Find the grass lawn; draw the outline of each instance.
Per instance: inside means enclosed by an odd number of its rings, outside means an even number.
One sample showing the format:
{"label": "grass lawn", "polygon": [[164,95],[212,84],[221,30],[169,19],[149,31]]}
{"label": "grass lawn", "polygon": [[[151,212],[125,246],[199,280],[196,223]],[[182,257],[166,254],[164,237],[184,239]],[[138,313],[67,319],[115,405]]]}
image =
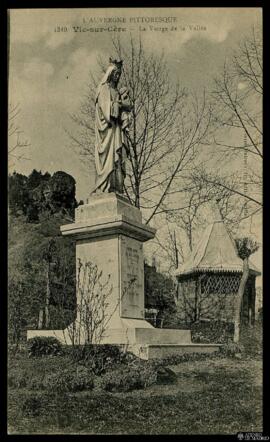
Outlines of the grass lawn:
{"label": "grass lawn", "polygon": [[[262,431],[262,358],[260,354],[244,354],[242,358],[210,357],[204,360],[183,362],[175,366],[171,367],[177,376],[175,383],[168,385],[154,385],[143,390],[136,390],[126,393],[107,393],[98,389],[73,393],[57,394],[39,389],[38,383],[26,387],[33,373],[41,377],[46,373],[51,373],[58,367],[66,368],[70,361],[63,356],[28,359],[26,355],[19,355],[11,360],[9,370],[10,383],[9,392],[9,434],[162,434],[235,434],[240,431],[257,432]],[[22,406],[26,398],[35,397],[31,408],[25,411]],[[17,377],[17,385],[14,373]]]}

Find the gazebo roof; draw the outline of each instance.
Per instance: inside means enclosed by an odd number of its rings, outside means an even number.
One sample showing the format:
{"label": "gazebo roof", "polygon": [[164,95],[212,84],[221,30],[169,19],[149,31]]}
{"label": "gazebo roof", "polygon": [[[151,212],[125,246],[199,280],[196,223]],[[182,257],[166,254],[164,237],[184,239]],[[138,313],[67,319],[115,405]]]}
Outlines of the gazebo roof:
{"label": "gazebo roof", "polygon": [[[243,262],[238,256],[235,244],[222,220],[221,219],[217,219],[205,229],[201,239],[196,248],[192,252],[187,260],[176,270],[175,275],[179,277],[196,272],[237,272],[241,273],[243,269]],[[249,259],[249,266],[251,271],[257,275],[260,275],[260,272],[253,263]]]}

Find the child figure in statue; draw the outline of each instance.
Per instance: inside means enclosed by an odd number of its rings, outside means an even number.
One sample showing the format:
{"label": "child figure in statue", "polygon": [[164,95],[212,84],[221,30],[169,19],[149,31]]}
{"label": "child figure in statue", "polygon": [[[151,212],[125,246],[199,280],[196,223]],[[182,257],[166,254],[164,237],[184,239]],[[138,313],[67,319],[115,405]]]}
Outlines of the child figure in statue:
{"label": "child figure in statue", "polygon": [[123,107],[121,114],[122,129],[126,131],[127,132],[129,132],[129,128],[131,120],[131,118],[130,111],[125,110],[128,109],[132,106],[131,105],[130,100],[129,93],[128,89],[126,87],[122,87],[119,91],[120,92],[121,102],[121,103]]}
{"label": "child figure in statue", "polygon": [[128,89],[126,87],[122,87],[119,91],[120,92],[121,102],[121,112],[120,116],[122,129],[123,133],[123,144],[124,144],[127,156],[129,156],[130,152],[129,147],[129,127],[131,123],[131,114],[130,112],[132,108]]}

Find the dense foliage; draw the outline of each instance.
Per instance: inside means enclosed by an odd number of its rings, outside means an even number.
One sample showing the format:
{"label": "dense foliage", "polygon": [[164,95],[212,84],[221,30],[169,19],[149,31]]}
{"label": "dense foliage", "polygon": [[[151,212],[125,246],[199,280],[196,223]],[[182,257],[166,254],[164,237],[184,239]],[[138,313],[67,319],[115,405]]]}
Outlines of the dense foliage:
{"label": "dense foliage", "polygon": [[[28,358],[26,353],[16,353],[9,362],[8,384],[9,398],[8,403],[9,433],[29,434],[37,432],[65,434],[183,434],[190,434],[190,428],[199,434],[234,434],[238,431],[262,431],[261,364],[261,343],[262,327],[258,324],[257,328],[248,328],[248,334],[241,337],[241,343],[244,347],[244,352],[233,344],[224,348],[225,352],[217,355],[193,354],[180,355],[159,361],[135,361],[130,365],[122,364],[114,369],[116,373],[112,376],[94,376],[94,387],[91,391],[92,375],[80,364],[74,364],[71,358],[66,356],[49,356],[42,358]],[[145,390],[137,383],[139,391],[132,391],[140,368],[145,380],[151,380],[150,373],[157,372],[157,384],[150,386]],[[165,372],[166,365],[174,365],[173,370],[176,374],[169,379]],[[69,371],[67,384],[63,383],[61,377],[63,366],[65,371]],[[77,367],[82,379],[87,379],[82,382],[76,374]],[[50,384],[53,375],[53,385],[57,385],[56,390]],[[113,376],[118,384],[112,386]],[[101,390],[105,386],[113,391]],[[239,349],[241,357],[233,358],[227,356],[239,356]],[[117,375],[117,371],[122,373],[122,378]],[[173,387],[165,384],[174,382]],[[257,351],[254,355],[254,343]]]}
{"label": "dense foliage", "polygon": [[28,349],[28,353],[30,357],[37,357],[49,355],[54,355],[54,356],[58,355],[62,353],[62,346],[61,344],[56,338],[52,337],[36,337],[32,338],[27,341]]}
{"label": "dense foliage", "polygon": [[94,386],[94,380],[92,372],[87,368],[83,366],[73,366],[72,369],[67,369],[59,370],[55,373],[46,376],[44,380],[44,387],[50,391],[59,392],[73,392],[85,390],[92,390]]}
{"label": "dense foliage", "polygon": [[176,307],[174,297],[175,289],[175,285],[173,279],[161,273],[156,270],[155,266],[151,266],[146,263],[144,265],[144,276],[145,298],[145,307],[157,309],[158,313],[157,314],[156,324],[158,327],[163,325],[164,317],[165,319],[168,314],[169,316],[176,311]]}
{"label": "dense foliage", "polygon": [[244,238],[236,238],[235,242],[237,250],[239,257],[243,260],[250,257],[250,255],[254,253],[259,249],[259,245],[256,241],[251,238],[247,237],[242,237]]}
{"label": "dense foliage", "polygon": [[74,362],[83,364],[90,369],[94,374],[99,375],[110,369],[113,365],[121,363],[124,359],[124,355],[120,348],[120,346],[107,344],[101,345],[96,345],[91,344],[87,345],[76,345],[66,349],[66,353],[69,354]]}
{"label": "dense foliage", "polygon": [[191,330],[192,342],[203,343],[226,343],[232,339],[234,331],[234,327],[233,323],[223,321],[214,320],[210,321],[197,321],[191,325]]}
{"label": "dense foliage", "polygon": [[[75,180],[69,175],[63,172],[57,172],[51,176],[48,172],[43,174],[34,170],[28,177],[14,172],[9,178],[9,243],[8,270],[9,274],[8,283],[9,296],[8,300],[9,314],[9,338],[11,342],[17,343],[22,339],[24,330],[28,328],[63,328],[73,320],[76,301],[75,294],[75,244],[73,239],[61,237],[60,226],[71,222],[77,204],[75,198]],[[49,304],[49,310],[45,318],[45,304]]]}
{"label": "dense foliage", "polygon": [[222,355],[224,355],[228,357],[238,357],[244,352],[244,348],[242,344],[232,342],[228,342],[228,343],[222,346],[220,350]]}
{"label": "dense foliage", "polygon": [[33,170],[29,177],[19,174],[15,172],[9,176],[9,203],[10,215],[17,216],[24,215],[28,222],[38,222],[43,214],[50,215],[56,213],[64,213],[74,217],[74,210],[77,205],[75,197],[75,181],[73,177],[66,173],[61,171],[56,172],[51,176],[48,172],[44,173]]}
{"label": "dense foliage", "polygon": [[155,369],[150,365],[146,364],[142,364],[134,367],[126,366],[113,370],[109,371],[102,376],[101,380],[100,385],[103,390],[111,392],[115,391],[122,392],[131,391],[137,389],[142,389],[156,383],[157,379],[157,373]]}

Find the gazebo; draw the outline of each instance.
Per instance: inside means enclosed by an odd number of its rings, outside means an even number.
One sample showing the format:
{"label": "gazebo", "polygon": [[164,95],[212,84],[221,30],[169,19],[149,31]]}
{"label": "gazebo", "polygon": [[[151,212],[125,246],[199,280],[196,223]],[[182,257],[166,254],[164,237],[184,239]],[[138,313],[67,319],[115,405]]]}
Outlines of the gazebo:
{"label": "gazebo", "polygon": [[[216,220],[209,225],[205,230],[200,241],[193,250],[189,257],[177,270],[175,274],[178,281],[178,290],[177,294],[178,302],[178,311],[181,319],[188,324],[201,320],[224,320],[232,323],[234,315],[234,301],[238,290],[243,268],[243,262],[238,256],[235,244],[221,218],[216,216]],[[254,323],[255,317],[255,300],[256,296],[255,285],[256,276],[261,274],[249,259],[250,274],[246,286],[241,311],[241,320],[245,323]]]}

